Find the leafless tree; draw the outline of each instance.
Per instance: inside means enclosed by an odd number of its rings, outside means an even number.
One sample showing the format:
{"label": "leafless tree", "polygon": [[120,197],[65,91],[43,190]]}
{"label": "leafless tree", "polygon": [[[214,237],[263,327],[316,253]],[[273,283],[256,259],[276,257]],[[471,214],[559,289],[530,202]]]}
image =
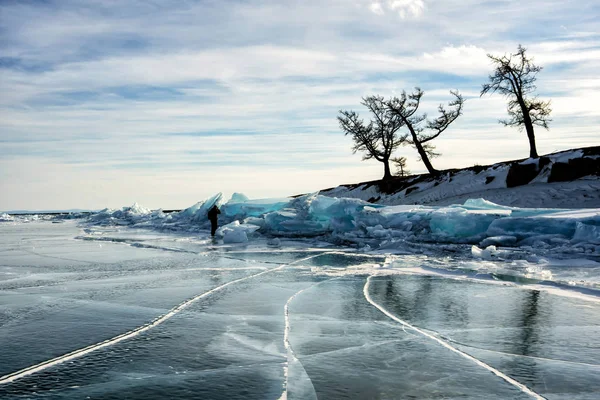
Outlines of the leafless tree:
{"label": "leafless tree", "polygon": [[437,173],[429,159],[440,155],[434,151],[436,147],[430,142],[447,129],[449,125],[457,119],[462,113],[463,106],[465,101],[458,91],[449,91],[456,98],[449,102],[447,110],[443,105],[439,105],[438,109],[440,116],[433,120],[427,120],[427,114],[417,114],[421,99],[424,93],[418,86],[412,93],[407,95],[404,90],[399,98],[395,97],[387,102],[387,106],[391,113],[399,117],[408,130],[411,138],[407,142],[416,148],[422,161],[431,175]]}
{"label": "leafless tree", "polygon": [[395,157],[397,158],[392,158],[391,160],[394,164],[396,168],[396,176],[404,177],[410,175],[411,172],[407,169],[406,165],[407,161],[406,157]]}
{"label": "leafless tree", "polygon": [[345,135],[351,135],[354,142],[353,152],[364,152],[363,160],[374,159],[384,164],[384,174],[383,179],[390,179],[392,176],[390,169],[389,163],[392,153],[395,149],[406,141],[408,135],[398,135],[398,130],[402,127],[403,123],[399,116],[389,110],[383,97],[379,96],[369,96],[363,98],[361,104],[365,106],[374,117],[367,125],[355,111],[345,111],[341,110],[338,119],[340,127],[345,133]]}
{"label": "leafless tree", "polygon": [[491,92],[497,92],[505,96],[508,100],[508,112],[510,119],[498,121],[506,126],[516,126],[521,130],[525,128],[529,141],[531,158],[538,158],[535,141],[534,124],[548,129],[549,116],[551,112],[550,101],[542,101],[536,96],[530,97],[536,88],[535,82],[537,73],[543,68],[535,65],[532,58],[527,58],[525,48],[519,45],[516,53],[499,57],[488,54],[495,67],[493,75],[489,75],[489,82],[483,85],[481,95]]}

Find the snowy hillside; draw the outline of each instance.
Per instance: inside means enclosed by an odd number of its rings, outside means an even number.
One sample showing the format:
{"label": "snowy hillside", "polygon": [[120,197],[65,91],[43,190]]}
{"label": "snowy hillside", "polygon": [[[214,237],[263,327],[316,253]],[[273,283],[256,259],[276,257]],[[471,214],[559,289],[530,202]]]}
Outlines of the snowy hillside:
{"label": "snowy hillside", "polygon": [[600,208],[600,146],[553,153],[536,159],[529,159],[504,162],[488,166],[478,166],[457,170],[440,171],[439,176],[417,175],[402,178],[398,177],[388,182],[374,181],[350,185],[342,185],[335,188],[323,190],[319,194],[334,197],[346,197],[357,198],[374,203],[390,205],[399,205],[414,204],[443,206],[453,204],[461,204],[468,199],[483,198],[494,203],[508,206],[532,208]]}

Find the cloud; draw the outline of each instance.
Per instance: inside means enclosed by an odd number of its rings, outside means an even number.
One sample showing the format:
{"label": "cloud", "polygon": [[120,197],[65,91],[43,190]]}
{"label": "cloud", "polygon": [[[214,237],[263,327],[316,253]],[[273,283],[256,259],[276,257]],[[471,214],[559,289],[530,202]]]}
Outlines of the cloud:
{"label": "cloud", "polygon": [[381,3],[375,2],[370,5],[369,8],[373,13],[379,15],[383,15],[384,13],[384,11]]}
{"label": "cloud", "polygon": [[424,53],[421,60],[427,69],[442,70],[459,75],[471,75],[481,73],[488,70],[490,64],[485,50],[473,45],[463,45],[459,46],[446,46],[439,51],[434,53]]}
{"label": "cloud", "polygon": [[424,0],[387,0],[382,3],[380,2],[373,2],[368,6],[371,12],[377,15],[384,15],[386,10],[396,13],[403,19],[410,17],[418,17],[422,15],[425,9],[425,4]]}
{"label": "cloud", "polygon": [[[14,103],[52,92],[61,93],[85,90],[91,91],[114,87],[135,86],[158,87],[168,85],[179,85],[178,89],[186,93],[203,90],[209,96],[221,93],[231,94],[231,90],[244,90],[245,81],[254,79],[268,81],[270,85],[284,78],[295,77],[338,79],[344,77],[350,79],[375,73],[399,73],[418,70],[435,71],[458,75],[469,75],[489,68],[484,50],[474,46],[447,46],[437,52],[406,56],[395,56],[383,53],[357,52],[338,53],[330,51],[316,51],[299,48],[266,45],[261,46],[215,49],[196,52],[179,52],[171,54],[149,54],[141,56],[125,56],[63,64],[50,71],[35,73],[23,71],[9,71],[5,73],[4,85],[11,88],[10,95],[0,101]],[[211,82],[213,88],[200,89],[206,82]]]}
{"label": "cloud", "polygon": [[425,8],[425,4],[423,0],[389,0],[387,3],[390,9],[397,12],[402,19],[412,16],[415,17],[419,17],[423,12]]}

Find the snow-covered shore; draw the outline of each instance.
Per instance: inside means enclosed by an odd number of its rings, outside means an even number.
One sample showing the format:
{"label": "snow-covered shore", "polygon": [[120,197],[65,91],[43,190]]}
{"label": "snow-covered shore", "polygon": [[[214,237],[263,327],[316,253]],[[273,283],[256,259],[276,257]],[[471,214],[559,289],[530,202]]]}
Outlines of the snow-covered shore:
{"label": "snow-covered shore", "polygon": [[509,206],[527,208],[600,208],[600,146],[559,152],[535,159],[528,159],[499,163],[488,166],[478,166],[457,170],[441,171],[438,176],[418,175],[402,178],[396,178],[388,182],[375,181],[349,185],[341,185],[334,188],[322,190],[319,194],[335,197],[357,198],[377,204],[394,205],[414,204],[443,206],[453,204],[462,204],[468,199],[483,198],[494,203]]}

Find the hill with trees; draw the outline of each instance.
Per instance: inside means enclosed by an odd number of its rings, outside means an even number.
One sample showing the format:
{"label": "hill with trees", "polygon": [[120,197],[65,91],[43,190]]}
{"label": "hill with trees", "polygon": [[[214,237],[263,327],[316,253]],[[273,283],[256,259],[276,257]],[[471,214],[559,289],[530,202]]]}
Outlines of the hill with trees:
{"label": "hill with trees", "polygon": [[[488,54],[494,69],[482,87],[480,95],[497,93],[507,98],[508,119],[498,121],[507,127],[515,127],[527,134],[530,158],[503,162],[491,165],[441,171],[434,168],[430,159],[439,156],[431,142],[463,114],[465,100],[458,90],[450,90],[453,99],[446,106],[439,104],[437,119],[428,119],[427,114],[418,112],[424,92],[417,86],[409,95],[404,90],[399,97],[393,96],[388,99],[378,95],[363,97],[361,104],[373,115],[367,123],[356,112],[341,110],[338,119],[341,130],[354,141],[353,152],[362,152],[364,160],[375,159],[384,164],[384,175],[381,180],[351,184],[323,190],[321,194],[338,197],[355,197],[374,203],[401,205],[405,204],[438,205],[458,204],[470,198],[482,198],[502,205],[522,207],[579,208],[600,208],[600,146],[563,151],[539,157],[535,141],[534,125],[549,129],[551,102],[539,99],[535,92],[537,75],[543,68],[535,64],[520,44],[516,53],[500,56]],[[409,175],[405,157],[394,156],[394,151],[405,144],[416,149],[428,172],[422,175]],[[391,174],[390,162],[397,167],[397,177]]]}
{"label": "hill with trees", "polygon": [[557,152],[539,157],[502,162],[490,165],[438,171],[438,174],[426,174],[395,177],[388,179],[341,185],[337,187],[321,190],[320,194],[335,197],[345,197],[358,198],[374,203],[390,205],[418,204],[423,205],[438,205],[460,204],[470,198],[482,198],[495,203],[510,206],[536,208],[600,208],[600,146],[596,146]]}

